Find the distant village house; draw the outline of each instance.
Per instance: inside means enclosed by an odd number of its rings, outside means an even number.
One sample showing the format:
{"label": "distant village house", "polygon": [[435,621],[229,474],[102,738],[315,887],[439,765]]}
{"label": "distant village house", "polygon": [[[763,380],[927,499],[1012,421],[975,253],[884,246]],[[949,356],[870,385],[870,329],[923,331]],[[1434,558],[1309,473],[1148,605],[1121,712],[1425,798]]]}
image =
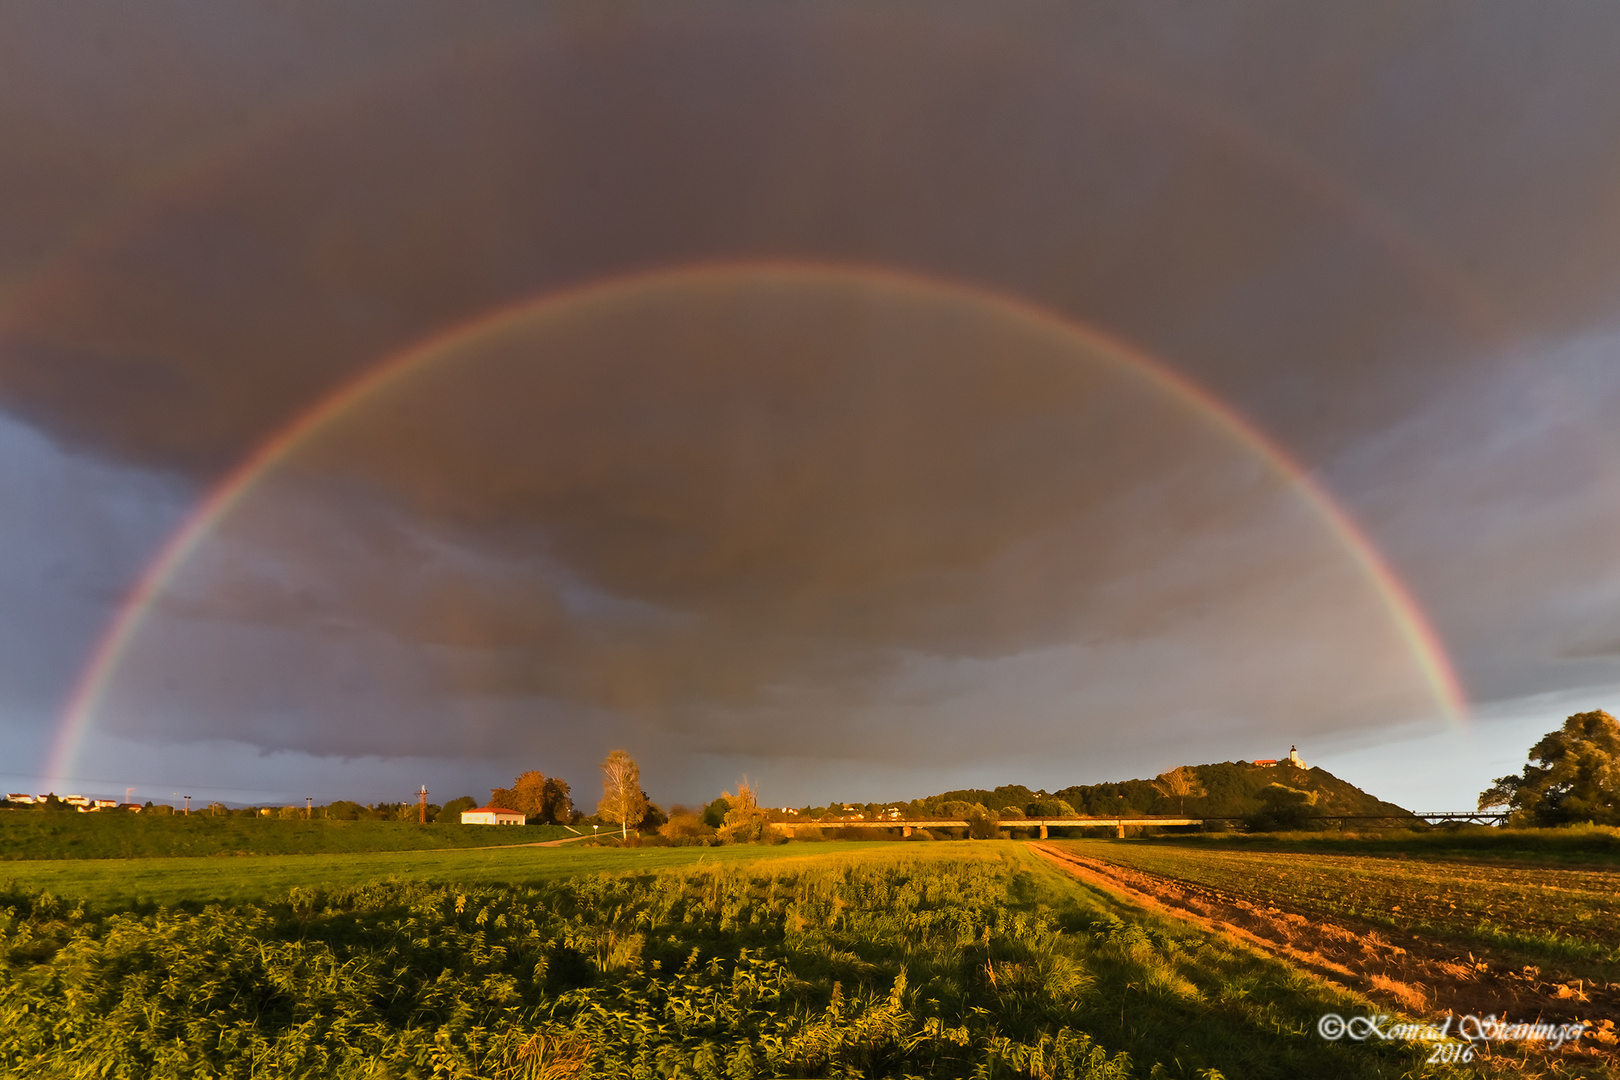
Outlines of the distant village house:
{"label": "distant village house", "polygon": [[491,806],[487,806],[461,812],[461,824],[514,825],[524,825],[526,820],[525,815],[515,810]]}

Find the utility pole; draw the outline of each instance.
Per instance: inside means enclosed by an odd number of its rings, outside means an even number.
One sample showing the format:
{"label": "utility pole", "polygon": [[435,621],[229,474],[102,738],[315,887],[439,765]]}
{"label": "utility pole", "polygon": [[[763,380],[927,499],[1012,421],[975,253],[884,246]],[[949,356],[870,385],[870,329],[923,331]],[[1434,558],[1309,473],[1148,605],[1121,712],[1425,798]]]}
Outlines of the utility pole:
{"label": "utility pole", "polygon": [[419,823],[426,825],[427,802],[428,791],[423,783],[418,793],[419,797]]}

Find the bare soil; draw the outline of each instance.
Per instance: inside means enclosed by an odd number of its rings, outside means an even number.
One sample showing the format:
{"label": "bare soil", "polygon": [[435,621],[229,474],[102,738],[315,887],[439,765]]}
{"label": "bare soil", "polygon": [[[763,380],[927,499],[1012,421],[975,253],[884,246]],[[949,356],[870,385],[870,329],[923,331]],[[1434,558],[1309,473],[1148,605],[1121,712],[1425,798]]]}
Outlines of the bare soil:
{"label": "bare soil", "polygon": [[[1561,1052],[1620,1067],[1614,1018],[1620,1017],[1620,983],[1596,983],[1529,966],[1515,967],[1472,953],[1467,946],[1414,935],[1394,942],[1387,929],[1311,911],[1260,903],[1212,887],[1129,868],[1036,842],[1032,849],[1078,879],[1144,907],[1229,936],[1335,984],[1355,990],[1377,1003],[1410,1015],[1440,1019],[1449,1014],[1510,1018],[1516,1022],[1589,1022],[1591,1034]],[[1503,1048],[1509,1056],[1519,1056],[1525,1047]]]}

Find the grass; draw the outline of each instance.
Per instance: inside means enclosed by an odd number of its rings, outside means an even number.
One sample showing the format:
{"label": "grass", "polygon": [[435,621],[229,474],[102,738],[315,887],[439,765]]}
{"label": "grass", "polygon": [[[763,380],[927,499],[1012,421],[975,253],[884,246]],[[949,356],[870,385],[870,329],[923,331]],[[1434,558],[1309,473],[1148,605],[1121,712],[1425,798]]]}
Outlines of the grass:
{"label": "grass", "polygon": [[1231,846],[1130,841],[1061,841],[1061,846],[1099,859],[1215,888],[1303,913],[1350,917],[1399,931],[1469,943],[1476,950],[1506,950],[1518,962],[1554,963],[1574,974],[1607,979],[1620,976],[1620,915],[1613,898],[1620,893],[1620,871],[1548,866],[1531,866],[1432,858],[1347,855],[1331,850],[1234,850]]}
{"label": "grass", "polygon": [[[1074,881],[1014,842],[823,844],[771,848],[574,850],[548,849],[191,861],[227,867],[332,868],[341,887],[307,873],[294,891],[273,892],[278,873],[237,876],[231,904],[199,905],[208,883],[181,907],[118,909],[119,883],[78,878],[81,899],[12,889],[0,909],[0,1071],[67,1077],[648,1077],[1006,1077],[1040,1078],[1391,1077],[1429,1074],[1412,1046],[1324,1042],[1313,1029],[1320,1014],[1363,1012],[1365,1003],[1213,935],[1143,914]],[[38,861],[17,865],[32,874],[64,868]],[[185,860],[149,860],[120,865],[137,869]]]}
{"label": "grass", "polygon": [[0,811],[0,861],[35,859],[126,859],[177,856],[258,855],[390,851],[470,847],[541,841],[577,835],[561,826],[465,826],[455,823],[420,825],[413,822],[276,819],[235,816],[134,814],[106,812],[89,814],[12,810]]}

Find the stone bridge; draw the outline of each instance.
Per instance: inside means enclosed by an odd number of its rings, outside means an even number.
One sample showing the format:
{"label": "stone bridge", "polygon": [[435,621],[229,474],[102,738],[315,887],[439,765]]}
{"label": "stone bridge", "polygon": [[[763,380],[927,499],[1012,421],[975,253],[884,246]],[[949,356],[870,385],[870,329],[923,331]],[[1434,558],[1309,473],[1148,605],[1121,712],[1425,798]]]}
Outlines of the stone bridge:
{"label": "stone bridge", "polygon": [[[1040,838],[1047,839],[1049,827],[1105,827],[1115,829],[1117,837],[1124,838],[1126,826],[1203,826],[1206,821],[1239,822],[1241,818],[1135,815],[1131,816],[1082,816],[1058,818],[1034,818],[1002,820],[997,822],[998,829],[1011,829],[1038,827]],[[1500,812],[1453,811],[1389,815],[1323,814],[1309,816],[1312,821],[1348,823],[1354,822],[1379,823],[1394,826],[1409,825],[1416,820],[1438,825],[1446,822],[1501,826],[1508,815]],[[970,823],[965,819],[883,819],[839,818],[835,819],[772,822],[775,827],[788,830],[847,827],[900,829],[903,836],[910,836],[916,828],[967,828]]]}
{"label": "stone bridge", "polygon": [[[1093,817],[1035,818],[1001,820],[996,823],[999,829],[1038,828],[1040,838],[1047,839],[1049,827],[1100,827],[1115,828],[1117,837],[1124,837],[1126,826],[1201,826],[1205,819],[1180,816],[1099,816]],[[900,829],[903,836],[910,836],[916,828],[968,828],[970,823],[965,819],[859,819],[841,818],[828,820],[772,821],[773,827],[794,831],[807,828],[837,828],[846,827]]]}

